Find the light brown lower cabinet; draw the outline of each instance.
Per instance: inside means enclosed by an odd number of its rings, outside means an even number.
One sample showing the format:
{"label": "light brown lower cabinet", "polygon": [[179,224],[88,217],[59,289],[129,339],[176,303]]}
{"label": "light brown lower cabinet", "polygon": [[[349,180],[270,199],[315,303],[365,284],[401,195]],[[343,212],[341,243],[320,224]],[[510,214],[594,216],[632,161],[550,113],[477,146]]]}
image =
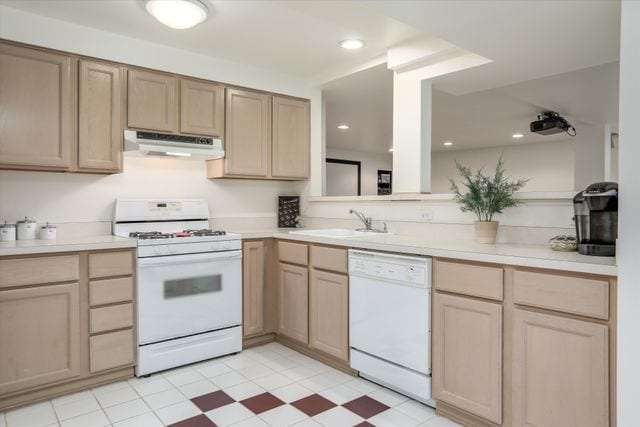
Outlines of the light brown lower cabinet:
{"label": "light brown lower cabinet", "polygon": [[349,321],[348,314],[349,293],[348,286],[348,277],[344,275],[317,270],[313,268],[310,271],[309,327],[309,343],[311,347],[319,350],[348,362],[349,356],[348,325]]}
{"label": "light brown lower cabinet", "polygon": [[279,265],[278,278],[279,276],[279,310],[278,333],[298,341],[305,344],[309,344],[308,333],[308,303],[309,299],[308,284],[308,268],[300,266],[292,265],[280,262]]}
{"label": "light brown lower cabinet", "polygon": [[0,291],[0,395],[73,378],[80,375],[80,316],[79,283],[74,283],[18,288]]}
{"label": "light brown lower cabinet", "polygon": [[502,306],[498,303],[477,300],[470,298],[435,293],[433,300],[433,398],[498,424],[502,423]]}
{"label": "light brown lower cabinet", "polygon": [[513,316],[513,426],[524,426],[604,427],[609,425],[609,393],[608,326],[601,324],[516,309]]}
{"label": "light brown lower cabinet", "polygon": [[119,380],[132,376],[135,359],[135,279],[134,275],[135,251],[131,249],[54,254],[23,257],[0,257],[0,411],[107,382]]}
{"label": "light brown lower cabinet", "polygon": [[243,243],[243,336],[249,336],[259,334],[264,331],[264,307],[265,269],[265,241],[251,241]]}

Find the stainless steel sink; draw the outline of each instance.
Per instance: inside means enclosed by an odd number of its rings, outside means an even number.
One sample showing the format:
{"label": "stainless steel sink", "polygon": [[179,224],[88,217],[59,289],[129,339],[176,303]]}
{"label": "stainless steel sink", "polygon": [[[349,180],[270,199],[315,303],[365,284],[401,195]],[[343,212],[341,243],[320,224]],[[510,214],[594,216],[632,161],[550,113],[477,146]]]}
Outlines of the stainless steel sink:
{"label": "stainless steel sink", "polygon": [[289,234],[310,236],[317,237],[340,238],[362,237],[375,236],[382,236],[389,235],[389,232],[370,231],[347,229],[338,228],[334,229],[305,229],[290,231]]}

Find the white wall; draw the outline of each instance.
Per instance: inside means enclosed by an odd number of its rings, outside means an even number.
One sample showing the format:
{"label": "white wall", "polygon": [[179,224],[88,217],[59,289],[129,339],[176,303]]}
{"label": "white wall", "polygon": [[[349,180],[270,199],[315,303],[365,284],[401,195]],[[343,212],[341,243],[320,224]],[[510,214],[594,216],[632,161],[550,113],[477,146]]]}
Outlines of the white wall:
{"label": "white wall", "polygon": [[[359,161],[361,162],[361,191],[362,195],[377,195],[377,170],[392,170],[393,164],[393,153],[371,153],[356,151],[337,149],[339,148],[326,147],[326,157],[337,159]],[[326,177],[327,183],[327,196],[339,195],[330,193],[330,189],[337,186],[333,183],[339,178],[330,174]]]}
{"label": "white wall", "polygon": [[463,165],[470,166],[474,171],[479,168],[484,167],[484,172],[488,174],[493,173],[498,160],[502,154],[508,176],[514,179],[527,178],[531,179],[521,191],[574,191],[574,143],[571,139],[566,141],[526,144],[517,146],[491,147],[470,150],[440,151],[432,153],[432,194],[450,193],[449,177],[460,183],[460,177],[455,165],[456,160]]}
{"label": "white wall", "polygon": [[40,222],[49,221],[56,224],[71,223],[111,222],[114,199],[120,197],[145,198],[204,198],[208,200],[212,218],[245,218],[249,221],[258,218],[269,218],[272,226],[276,226],[277,195],[300,194],[306,183],[242,180],[210,180],[206,178],[206,162],[156,157],[125,157],[125,173],[112,175],[76,174],[44,172],[0,171],[0,220],[12,222],[27,215]]}
{"label": "white wall", "polygon": [[577,134],[574,139],[575,143],[575,189],[584,189],[590,184],[603,181],[605,174],[605,141],[609,142],[609,135],[605,136],[605,131],[604,127],[596,126],[592,126],[576,124]]}
{"label": "white wall", "polygon": [[633,0],[623,0],[621,12],[620,96],[619,113],[619,131],[620,135],[619,160],[620,199],[619,210],[618,269],[618,329],[617,370],[618,425],[623,427],[640,425],[640,413],[637,408],[640,395],[640,222],[640,171],[638,164],[640,157],[640,127],[638,121],[640,115],[640,37],[640,2]]}
{"label": "white wall", "polygon": [[[277,194],[296,194],[308,191],[309,183],[242,181],[213,181],[206,179],[205,162],[179,161],[167,159],[127,159],[122,175],[104,176],[77,174],[0,171],[0,220],[14,221],[25,215],[58,223],[73,222],[110,221],[114,197],[202,197],[208,199],[213,216],[253,217],[257,216],[275,218]],[[322,158],[320,90],[294,77],[264,70],[131,38],[0,6],[0,38],[12,40],[136,65],[311,99],[311,144],[312,158]],[[321,161],[312,162],[311,171],[315,183],[321,185],[322,177]]]}

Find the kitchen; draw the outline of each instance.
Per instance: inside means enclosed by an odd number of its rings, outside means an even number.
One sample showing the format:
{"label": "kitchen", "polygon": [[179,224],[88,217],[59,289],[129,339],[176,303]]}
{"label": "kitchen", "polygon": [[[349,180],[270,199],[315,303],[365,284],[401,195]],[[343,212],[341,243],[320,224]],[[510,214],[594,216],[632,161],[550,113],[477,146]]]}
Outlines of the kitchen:
{"label": "kitchen", "polygon": [[[420,128],[408,101],[392,107],[406,120],[393,123],[394,171],[392,196],[339,199],[325,196],[322,84],[354,71],[375,54],[387,53],[397,75],[409,78],[402,61],[416,65],[420,60],[398,56],[392,47],[424,36],[425,29],[410,20],[408,5],[302,2],[204,2],[210,16],[190,30],[172,30],[158,22],[137,2],[7,2],[0,2],[2,139],[0,145],[0,219],[13,223],[29,218],[55,227],[55,240],[20,239],[37,230],[33,222],[16,223],[18,241],[2,243],[0,275],[2,326],[0,330],[0,425],[214,425],[354,425],[366,421],[374,425],[497,425],[634,425],[634,337],[636,289],[632,286],[638,240],[634,217],[638,174],[633,170],[632,120],[638,109],[632,78],[637,62],[637,6],[629,1],[578,8],[571,30],[548,23],[548,41],[559,34],[585,34],[581,23],[598,15],[608,26],[592,39],[609,40],[571,64],[559,60],[555,73],[620,59],[619,178],[621,188],[619,233],[615,259],[551,251],[545,243],[553,231],[568,231],[567,218],[574,215],[573,194],[529,194],[525,205],[501,214],[496,245],[473,243],[473,215],[460,213],[449,195],[428,194],[429,162],[414,153],[423,135],[398,131]],[[379,269],[365,261],[372,251],[394,266],[413,269],[418,286],[406,288],[432,297],[419,338],[405,339],[421,354],[419,367],[395,359],[360,340],[354,313],[379,321],[379,317],[350,305],[374,296],[358,290],[355,267]],[[476,55],[429,35],[428,42],[466,59],[489,81],[515,62],[513,52]],[[206,161],[145,154],[140,145],[156,146],[149,151],[190,154],[172,138],[141,133],[205,137],[203,145],[224,150],[224,157]],[[306,22],[299,34],[326,38],[313,53],[297,47],[272,24]],[[299,196],[299,234],[278,227],[279,196]],[[577,353],[574,361],[558,361],[536,352],[538,364],[521,364],[523,354],[551,343]],[[589,380],[589,392],[569,397],[538,370],[566,373],[578,390]],[[531,348],[512,339],[516,325],[544,324]],[[240,20],[254,23],[245,38],[218,43]],[[590,336],[592,346],[581,354],[585,342],[545,335],[556,328],[568,328],[574,336]],[[434,33],[476,52],[461,30],[457,39],[429,20]],[[532,387],[552,388],[553,392],[525,389],[518,373],[546,378]],[[207,259],[189,268],[157,265],[182,257]],[[345,50],[337,43],[355,35],[365,41],[362,50]],[[284,47],[264,49],[251,38],[270,36]],[[128,239],[130,232],[174,233],[160,238]],[[383,44],[371,29],[384,25],[394,37]],[[527,80],[552,73],[529,62]],[[414,5],[419,13],[438,14],[438,2]],[[386,221],[389,233],[356,232],[357,228],[383,229]],[[584,377],[586,358],[601,361]],[[376,327],[384,334],[397,323],[383,321]],[[155,295],[142,285],[165,282]],[[550,411],[563,395],[565,413]],[[526,2],[520,12],[540,10],[534,2]],[[442,319],[463,312],[447,329]],[[399,78],[396,95],[412,84]],[[353,358],[358,345],[371,359]],[[229,256],[222,264],[211,260],[218,255]],[[25,125],[36,115],[40,126]],[[365,251],[362,263],[350,259]],[[348,211],[363,212],[364,222]],[[345,23],[348,12],[360,17]],[[126,139],[124,129],[139,133]],[[451,336],[458,345],[443,346]]]}

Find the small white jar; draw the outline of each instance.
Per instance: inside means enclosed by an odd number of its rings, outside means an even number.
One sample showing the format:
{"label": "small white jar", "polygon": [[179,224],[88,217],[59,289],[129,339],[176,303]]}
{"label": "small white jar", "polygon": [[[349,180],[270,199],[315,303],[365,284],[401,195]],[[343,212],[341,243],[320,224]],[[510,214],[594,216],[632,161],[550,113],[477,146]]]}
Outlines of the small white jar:
{"label": "small white jar", "polygon": [[28,219],[27,217],[22,221],[17,221],[17,240],[35,240],[37,233],[37,225],[36,221]]}
{"label": "small white jar", "polygon": [[41,240],[55,240],[57,236],[57,230],[55,226],[51,225],[47,222],[45,226],[40,227],[39,238]]}
{"label": "small white jar", "polygon": [[5,220],[5,224],[0,225],[0,241],[15,241],[16,239],[16,224],[8,224]]}

